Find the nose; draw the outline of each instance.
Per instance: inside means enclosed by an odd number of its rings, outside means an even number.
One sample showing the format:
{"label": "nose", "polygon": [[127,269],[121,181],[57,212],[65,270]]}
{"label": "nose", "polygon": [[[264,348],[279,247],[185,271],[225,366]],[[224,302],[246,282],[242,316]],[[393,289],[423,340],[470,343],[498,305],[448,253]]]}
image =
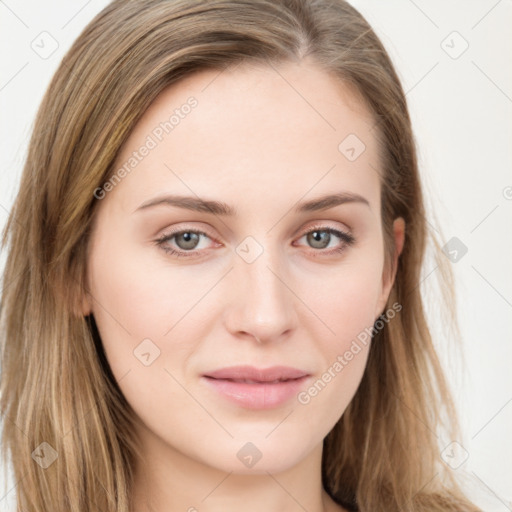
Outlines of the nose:
{"label": "nose", "polygon": [[235,254],[234,271],[230,275],[235,290],[231,297],[229,312],[226,317],[227,330],[237,337],[257,340],[261,343],[266,343],[283,340],[295,330],[297,325],[296,305],[297,299],[293,292],[293,287],[289,275],[285,270],[285,265],[278,261],[278,255],[271,254],[266,248],[258,258],[250,263]]}

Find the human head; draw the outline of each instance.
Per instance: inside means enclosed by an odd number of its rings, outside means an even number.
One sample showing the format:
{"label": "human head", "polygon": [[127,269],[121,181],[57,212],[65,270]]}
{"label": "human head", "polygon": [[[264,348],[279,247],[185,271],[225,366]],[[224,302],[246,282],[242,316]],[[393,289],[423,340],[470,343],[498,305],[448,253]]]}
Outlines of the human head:
{"label": "human head", "polygon": [[[338,421],[354,395],[362,378],[370,345],[369,331],[382,313],[386,323],[398,315],[402,305],[396,304],[383,314],[393,279],[385,275],[380,197],[379,146],[372,133],[373,119],[347,88],[306,58],[299,62],[267,66],[243,64],[219,73],[208,70],[194,73],[162,92],[135,126],[115,161],[115,170],[136,158],[136,168],[119,181],[104,184],[90,239],[84,315],[92,314],[115,379],[141,422],[139,431],[151,472],[163,475],[178,466],[189,474],[200,474],[199,465],[250,475],[283,472],[320,454],[323,439]],[[232,403],[204,376],[223,368],[243,365],[258,367],[290,366],[311,375],[286,402],[274,401],[274,395]],[[161,142],[157,140],[171,113],[189,104],[189,97],[196,103]],[[351,161],[339,150],[340,139],[364,139],[365,151]],[[193,212],[167,204],[167,195],[186,197],[186,204],[201,200],[217,202]],[[245,467],[237,457],[248,442],[263,458],[253,467]],[[344,194],[347,201],[327,209],[325,197]],[[397,253],[403,245],[403,222],[395,221]],[[227,395],[240,397],[245,390],[231,384]],[[155,471],[155,454],[170,461]],[[221,213],[220,202],[236,212],[228,215]],[[183,229],[200,231],[197,235],[177,235]],[[316,240],[305,234],[316,228]],[[139,361],[134,355],[146,354],[146,360]],[[295,94],[289,83],[309,100]]]}
{"label": "human head", "polygon": [[[397,318],[375,334],[364,377],[353,400],[325,442],[324,462],[326,487],[371,509],[377,493],[362,494],[376,476],[394,504],[411,500],[404,487],[419,489],[432,466],[432,434],[403,413],[407,403],[425,413],[429,396],[422,379],[431,367],[438,369],[422,311],[418,285],[427,232],[412,132],[403,91],[384,48],[359,14],[345,2],[208,2],[167,2],[112,2],[85,30],[65,58],[48,91],[39,113],[19,194],[8,225],[12,244],[5,275],[27,271],[3,294],[12,335],[21,324],[21,317],[14,314],[14,297],[21,297],[21,310],[33,312],[22,343],[47,364],[20,379],[23,353],[4,353],[5,383],[16,367],[19,381],[10,385],[11,404],[24,397],[35,396],[42,382],[54,391],[46,396],[46,408],[25,411],[26,420],[40,414],[46,438],[70,449],[60,455],[72,467],[94,467],[91,458],[78,448],[98,438],[115,462],[113,469],[104,464],[96,475],[112,489],[119,485],[122,466],[125,471],[123,483],[129,481],[128,457],[136,452],[127,406],[111,376],[92,324],[80,314],[86,289],[89,240],[99,202],[93,193],[113,176],[120,150],[136,125],[161,92],[199,69],[220,70],[244,61],[271,66],[308,58],[351,90],[373,117],[375,138],[380,150],[381,217],[384,247],[384,270],[397,276],[384,309],[395,302],[404,306]],[[403,217],[406,227],[404,247],[396,268],[393,220]],[[428,455],[397,466],[394,462],[410,456],[410,447],[428,447]],[[96,423],[83,425],[77,412],[92,409]],[[62,394],[63,408],[55,410],[57,389]],[[17,223],[25,227],[27,236],[23,237]],[[40,344],[31,345],[37,334]],[[33,469],[28,473],[37,480]],[[397,439],[390,436],[394,428]]]}

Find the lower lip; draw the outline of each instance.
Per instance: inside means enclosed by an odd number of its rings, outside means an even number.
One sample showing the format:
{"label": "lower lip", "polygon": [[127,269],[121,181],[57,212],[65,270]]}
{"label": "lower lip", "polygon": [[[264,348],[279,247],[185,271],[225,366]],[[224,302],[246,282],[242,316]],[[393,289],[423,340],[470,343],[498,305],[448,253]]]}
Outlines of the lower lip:
{"label": "lower lip", "polygon": [[308,377],[306,376],[277,383],[246,383],[236,382],[224,379],[216,379],[202,376],[202,378],[209,386],[229,400],[236,403],[240,406],[251,409],[268,409],[275,408],[287,402],[300,391]]}

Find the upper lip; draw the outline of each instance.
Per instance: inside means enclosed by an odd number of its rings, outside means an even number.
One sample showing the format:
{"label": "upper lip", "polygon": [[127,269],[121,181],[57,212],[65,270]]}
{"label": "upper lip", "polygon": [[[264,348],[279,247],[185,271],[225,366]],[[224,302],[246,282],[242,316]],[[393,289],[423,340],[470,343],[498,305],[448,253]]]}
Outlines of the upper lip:
{"label": "upper lip", "polygon": [[204,374],[204,376],[216,379],[247,380],[258,382],[271,382],[275,381],[297,379],[309,375],[307,372],[296,368],[284,366],[277,366],[261,369],[251,366],[236,366],[228,367],[212,371]]}

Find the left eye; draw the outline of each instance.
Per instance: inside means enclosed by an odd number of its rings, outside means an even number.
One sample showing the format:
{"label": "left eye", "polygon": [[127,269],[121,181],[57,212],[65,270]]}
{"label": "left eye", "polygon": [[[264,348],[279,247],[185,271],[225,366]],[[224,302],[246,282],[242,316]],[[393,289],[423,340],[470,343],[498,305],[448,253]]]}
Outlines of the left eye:
{"label": "left eye", "polygon": [[347,245],[353,244],[355,240],[354,240],[353,236],[348,233],[328,227],[322,228],[315,228],[306,233],[302,238],[305,237],[308,243],[312,244],[313,248],[320,249],[325,249],[332,240],[332,235],[342,240],[344,244],[341,250]]}
{"label": "left eye", "polygon": [[[202,237],[207,238],[211,238],[208,234],[201,231],[187,230],[183,230],[164,235],[157,240],[156,244],[169,254],[179,257],[183,256],[188,257],[197,256],[198,246]],[[335,252],[341,252],[348,246],[352,245],[355,241],[354,237],[348,233],[328,227],[317,228],[312,229],[303,235],[301,239],[306,237],[307,243],[311,244],[312,248],[321,250],[327,248],[332,241],[333,235],[342,241],[341,248],[338,244],[334,250],[326,251],[319,251],[328,254]],[[178,250],[169,245],[173,238]]]}

